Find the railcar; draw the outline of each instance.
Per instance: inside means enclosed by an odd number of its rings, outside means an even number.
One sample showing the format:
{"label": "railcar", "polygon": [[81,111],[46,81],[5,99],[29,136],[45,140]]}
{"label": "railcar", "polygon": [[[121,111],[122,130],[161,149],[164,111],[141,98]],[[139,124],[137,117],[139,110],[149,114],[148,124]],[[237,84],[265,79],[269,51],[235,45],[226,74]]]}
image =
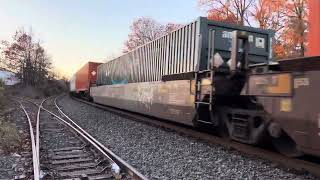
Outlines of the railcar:
{"label": "railcar", "polygon": [[210,126],[216,132],[233,140],[254,145],[263,143],[267,140],[271,140],[276,148],[281,152],[289,156],[299,156],[305,153],[320,156],[319,130],[320,126],[320,113],[318,109],[317,94],[320,85],[320,57],[309,57],[297,59],[284,60],[277,62],[272,62],[272,40],[274,33],[270,30],[264,30],[248,27],[235,26],[213,21],[200,17],[195,21],[169,34],[135,49],[130,52],[99,66],[97,72],[97,86],[90,88],[90,94],[94,102],[156,117],[192,126]]}
{"label": "railcar", "polygon": [[102,63],[92,62],[88,62],[80,69],[74,74],[70,80],[69,84],[69,88],[70,92],[72,95],[85,98],[89,100],[92,100],[90,96],[90,87],[91,87],[95,86],[97,78],[97,67]]}

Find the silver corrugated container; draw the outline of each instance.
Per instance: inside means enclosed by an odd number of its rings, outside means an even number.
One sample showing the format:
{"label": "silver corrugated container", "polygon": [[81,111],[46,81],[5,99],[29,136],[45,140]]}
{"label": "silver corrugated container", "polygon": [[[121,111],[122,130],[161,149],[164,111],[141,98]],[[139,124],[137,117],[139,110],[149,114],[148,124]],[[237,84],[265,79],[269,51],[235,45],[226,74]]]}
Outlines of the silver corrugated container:
{"label": "silver corrugated container", "polygon": [[273,31],[241,26],[237,26],[208,20],[207,18],[200,17],[195,21],[171,33],[137,48],[132,51],[101,65],[98,69],[98,85],[113,84],[121,84],[139,82],[160,81],[163,75],[167,75],[184,73],[206,69],[210,58],[217,53],[227,62],[231,56],[231,32],[235,30],[240,30],[248,32],[249,36],[250,48],[249,56],[251,63],[259,63],[268,61],[272,57],[271,42],[274,35]]}

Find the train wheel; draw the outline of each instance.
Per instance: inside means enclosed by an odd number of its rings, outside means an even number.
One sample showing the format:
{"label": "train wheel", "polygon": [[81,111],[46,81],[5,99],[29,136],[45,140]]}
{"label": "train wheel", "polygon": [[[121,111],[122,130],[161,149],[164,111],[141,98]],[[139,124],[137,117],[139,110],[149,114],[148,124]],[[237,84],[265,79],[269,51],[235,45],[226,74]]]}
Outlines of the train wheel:
{"label": "train wheel", "polygon": [[274,146],[280,153],[289,157],[299,157],[303,155],[303,153],[297,149],[296,143],[285,133],[283,131],[281,135],[279,138],[272,138],[272,143]]}

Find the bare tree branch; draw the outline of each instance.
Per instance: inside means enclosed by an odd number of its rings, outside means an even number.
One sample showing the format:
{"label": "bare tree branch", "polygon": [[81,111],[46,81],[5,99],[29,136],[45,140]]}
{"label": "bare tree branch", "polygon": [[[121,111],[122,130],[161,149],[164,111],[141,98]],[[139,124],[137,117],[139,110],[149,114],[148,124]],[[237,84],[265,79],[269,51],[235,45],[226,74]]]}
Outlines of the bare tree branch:
{"label": "bare tree branch", "polygon": [[183,26],[182,25],[171,23],[166,24],[168,25],[163,25],[150,18],[144,17],[143,17],[134,21],[131,26],[131,32],[128,36],[128,40],[125,43],[125,47],[123,51],[123,52],[127,52],[132,50],[140,46],[158,38],[165,35],[166,34],[179,28]]}

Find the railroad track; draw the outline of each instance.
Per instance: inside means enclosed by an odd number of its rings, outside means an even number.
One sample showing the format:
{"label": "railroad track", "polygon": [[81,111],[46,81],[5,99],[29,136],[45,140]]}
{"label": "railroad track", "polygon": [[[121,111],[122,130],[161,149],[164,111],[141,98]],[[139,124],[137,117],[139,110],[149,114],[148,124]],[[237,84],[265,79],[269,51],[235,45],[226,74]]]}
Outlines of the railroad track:
{"label": "railroad track", "polygon": [[320,164],[316,162],[307,161],[303,159],[290,158],[275,152],[265,149],[235,142],[224,139],[211,134],[206,132],[200,131],[194,128],[166,121],[160,119],[142,115],[142,114],[135,113],[120,109],[90,102],[77,98],[72,97],[73,99],[78,101],[107,111],[117,115],[137,121],[151,125],[172,130],[177,132],[200,140],[207,143],[215,145],[220,145],[224,147],[234,149],[247,155],[248,156],[256,157],[270,161],[276,164],[277,166],[295,171],[298,173],[309,173],[319,178],[320,178]]}
{"label": "railroad track", "polygon": [[[40,162],[38,157],[39,157],[38,151],[38,147],[35,145],[39,143],[36,143],[36,141],[37,138],[35,137],[34,132],[35,132],[33,123],[31,118],[22,101],[16,100],[19,104],[21,108],[25,114],[28,122],[29,128],[30,137],[32,153],[32,159],[33,169],[33,173],[34,179],[39,179],[40,173],[40,169],[39,171],[40,166],[39,164]],[[36,136],[38,135],[36,132]],[[37,127],[36,130],[38,130]]]}
{"label": "railroad track", "polygon": [[[148,179],[99,142],[79,126],[60,109],[56,102],[56,98],[50,98],[42,100],[41,103],[37,103],[31,100],[19,98],[15,99],[20,105],[25,114],[29,124],[30,136],[32,147],[33,171],[33,178],[37,180],[40,179]],[[26,107],[26,103],[37,109],[36,118],[32,119],[32,112],[28,111]]]}

